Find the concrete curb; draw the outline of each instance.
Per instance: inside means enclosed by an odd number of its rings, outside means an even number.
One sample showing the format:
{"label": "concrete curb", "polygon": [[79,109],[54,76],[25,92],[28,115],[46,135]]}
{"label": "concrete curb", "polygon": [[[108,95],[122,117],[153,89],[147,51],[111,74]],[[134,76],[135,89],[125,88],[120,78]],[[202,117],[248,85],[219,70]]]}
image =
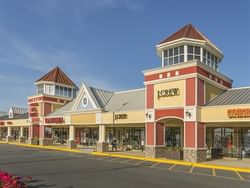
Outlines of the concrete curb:
{"label": "concrete curb", "polygon": [[141,157],[129,156],[130,155],[113,154],[107,153],[93,152],[90,154],[96,155],[113,157],[117,157],[131,159],[141,160],[153,162],[170,164],[177,165],[179,165],[202,168],[215,169],[219,170],[234,171],[241,172],[250,173],[250,168],[244,168],[234,167],[215,165],[205,164],[189,162],[179,161],[175,160],[163,159],[157,159]]}
{"label": "concrete curb", "polygon": [[[164,159],[156,159],[152,158],[138,157],[129,155],[115,154],[107,153],[95,152],[91,152],[87,154],[89,154],[101,156],[105,156],[121,158],[131,159],[147,161],[153,162],[170,164],[177,165],[181,165],[186,166],[213,169],[230,171],[234,171],[241,172],[250,173],[250,168],[244,168],[234,167],[215,165],[205,164],[189,162],[180,161],[176,160]],[[7,144],[19,146],[29,147],[41,149],[47,149],[60,151],[78,153],[84,153],[76,149],[56,148],[58,147],[48,146],[41,146],[26,144],[15,143],[9,142],[0,141],[0,144]]]}
{"label": "concrete curb", "polygon": [[14,143],[10,142],[6,142],[0,141],[0,144],[7,144],[19,146],[31,147],[33,148],[46,149],[55,150],[68,152],[81,153],[83,152],[80,151],[75,149],[59,148],[51,146],[41,146],[28,144]]}

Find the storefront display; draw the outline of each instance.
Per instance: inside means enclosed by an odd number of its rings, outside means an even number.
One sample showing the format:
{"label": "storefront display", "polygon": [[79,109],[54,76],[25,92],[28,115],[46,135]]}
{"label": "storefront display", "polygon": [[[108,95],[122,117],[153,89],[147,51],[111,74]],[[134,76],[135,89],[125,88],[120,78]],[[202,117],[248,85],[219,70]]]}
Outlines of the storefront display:
{"label": "storefront display", "polygon": [[106,128],[106,141],[111,144],[114,138],[118,141],[117,142],[118,147],[123,148],[125,145],[127,149],[141,149],[142,146],[144,146],[145,140],[145,129],[143,128]]}
{"label": "storefront display", "polygon": [[91,146],[95,145],[98,140],[98,128],[76,128],[76,140],[78,144],[82,145]]}
{"label": "storefront display", "polygon": [[53,139],[54,143],[58,144],[58,143],[62,144],[66,144],[68,139],[69,133],[69,128],[53,128]]}

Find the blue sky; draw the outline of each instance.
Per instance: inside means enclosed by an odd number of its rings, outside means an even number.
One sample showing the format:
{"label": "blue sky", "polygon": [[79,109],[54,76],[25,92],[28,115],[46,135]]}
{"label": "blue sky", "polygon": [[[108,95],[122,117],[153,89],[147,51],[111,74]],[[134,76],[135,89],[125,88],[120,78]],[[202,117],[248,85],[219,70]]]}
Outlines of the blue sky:
{"label": "blue sky", "polygon": [[116,90],[132,89],[143,87],[143,70],[160,66],[160,60],[156,54],[155,45],[163,39],[185,25],[191,23],[197,28],[224,52],[224,58],[219,67],[220,71],[234,80],[233,87],[250,86],[250,0],[212,0],[208,1],[192,0],[187,1],[161,0],[152,1],[142,0],[30,0],[23,1],[17,0],[0,0],[0,110],[8,110],[10,106],[26,107],[27,97],[35,94],[34,81],[57,65],[62,68],[77,85],[83,80],[90,85],[105,89]]}

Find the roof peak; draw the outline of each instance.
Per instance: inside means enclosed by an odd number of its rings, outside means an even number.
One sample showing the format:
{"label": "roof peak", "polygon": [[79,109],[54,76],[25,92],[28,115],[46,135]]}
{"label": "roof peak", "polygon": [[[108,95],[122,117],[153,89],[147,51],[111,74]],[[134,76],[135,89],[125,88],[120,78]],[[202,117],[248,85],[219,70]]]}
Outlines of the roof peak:
{"label": "roof peak", "polygon": [[159,43],[159,45],[165,43],[169,42],[182,38],[189,38],[199,40],[208,41],[208,39],[195,27],[190,23],[190,24],[185,25],[185,26],[178,30],[173,34],[168,37]]}
{"label": "roof peak", "polygon": [[56,66],[43,76],[36,81],[35,80],[35,84],[37,82],[44,81],[53,82],[65,85],[73,86],[73,87],[77,88],[77,87],[71,79],[61,70],[59,66]]}

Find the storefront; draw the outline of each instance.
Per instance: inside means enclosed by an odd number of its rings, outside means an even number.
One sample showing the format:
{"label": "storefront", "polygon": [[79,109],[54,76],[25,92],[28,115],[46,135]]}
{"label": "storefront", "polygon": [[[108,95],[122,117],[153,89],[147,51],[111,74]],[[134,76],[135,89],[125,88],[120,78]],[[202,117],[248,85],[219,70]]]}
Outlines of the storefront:
{"label": "storefront", "polygon": [[235,127],[226,127],[220,128],[209,127],[206,131],[206,141],[208,149],[208,152],[211,153],[211,158],[219,158],[224,156],[228,157],[241,158],[250,158],[250,126],[249,128],[243,127],[239,128]]}
{"label": "storefront", "polygon": [[52,132],[53,136],[53,143],[56,144],[67,144],[67,140],[69,139],[69,128],[67,127],[54,127],[52,128],[53,134]]}
{"label": "storefront", "polygon": [[19,141],[18,140],[20,136],[20,127],[12,127],[11,130],[11,135],[13,136],[13,140],[15,141]]}
{"label": "storefront", "polygon": [[83,127],[79,128],[77,127],[75,131],[76,131],[76,143],[80,145],[88,146],[92,146],[96,145],[96,144],[98,140],[98,128],[87,127],[81,128]]}
{"label": "storefront", "polygon": [[106,133],[105,137],[107,142],[110,144],[111,144],[114,139],[116,139],[118,147],[121,147],[126,146],[127,149],[141,149],[142,146],[144,146],[145,140],[145,128],[139,127],[122,127],[124,128],[116,127],[110,127],[106,128]]}

